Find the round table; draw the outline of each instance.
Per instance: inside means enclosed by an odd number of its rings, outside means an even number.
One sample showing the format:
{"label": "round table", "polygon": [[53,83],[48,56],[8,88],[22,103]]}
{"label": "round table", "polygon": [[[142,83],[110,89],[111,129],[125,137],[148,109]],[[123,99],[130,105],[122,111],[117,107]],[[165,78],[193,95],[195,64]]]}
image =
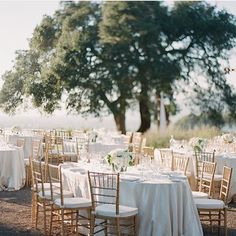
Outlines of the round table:
{"label": "round table", "polygon": [[25,182],[25,175],[24,156],[23,149],[18,147],[9,147],[5,146],[7,147],[0,147],[0,189],[9,190],[18,190],[24,186]]}
{"label": "round table", "polygon": [[6,134],[6,140],[9,144],[16,145],[17,143],[17,139],[24,139],[24,157],[25,159],[29,159],[30,154],[31,156],[32,145],[32,141],[35,139],[41,139],[41,137],[37,136],[29,135],[13,134]]}
{"label": "round table", "polygon": [[[139,178],[135,181],[128,179],[129,174],[128,172],[120,183],[120,204],[138,208],[138,235],[155,236],[177,235],[194,236],[198,236],[203,235],[202,229],[198,214],[187,179],[183,180],[171,180],[166,177],[148,179],[144,181]],[[65,188],[73,192],[74,196],[90,198],[87,173],[87,170],[98,171],[100,167],[96,164],[66,163],[62,165],[62,169],[64,188]],[[131,173],[131,175],[135,175],[135,173]]]}

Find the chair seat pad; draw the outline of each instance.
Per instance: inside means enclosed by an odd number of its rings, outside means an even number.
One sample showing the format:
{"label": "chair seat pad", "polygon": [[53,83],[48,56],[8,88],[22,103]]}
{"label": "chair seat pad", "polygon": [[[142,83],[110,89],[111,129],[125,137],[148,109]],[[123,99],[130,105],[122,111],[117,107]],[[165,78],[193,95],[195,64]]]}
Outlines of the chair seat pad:
{"label": "chair seat pad", "polygon": [[77,153],[73,152],[64,152],[64,156],[76,156],[77,157],[78,156]]}
{"label": "chair seat pad", "polygon": [[[39,197],[47,200],[51,200],[51,191],[49,190],[45,190],[44,192],[44,196],[41,190],[38,194]],[[53,200],[60,198],[60,190],[58,189],[54,191],[53,194]],[[69,191],[65,190],[63,190],[63,196],[65,197],[69,197],[67,198],[73,197],[73,193]]]}
{"label": "chair seat pad", "polygon": [[[214,181],[221,181],[223,179],[223,175],[217,174],[215,174],[214,177]],[[210,179],[211,177],[211,175],[207,173],[205,174],[204,175],[205,180],[206,179]]]}
{"label": "chair seat pad", "polygon": [[212,199],[196,198],[194,198],[194,201],[196,205],[197,209],[224,209],[225,205],[223,201],[222,200]]}
{"label": "chair seat pad", "polygon": [[203,198],[208,199],[209,198],[208,194],[203,192],[197,191],[192,191],[193,198]]}
{"label": "chair seat pad", "polygon": [[58,155],[59,154],[57,149],[52,149],[49,151],[49,155]]}
{"label": "chair seat pad", "polygon": [[76,197],[74,198],[64,198],[64,205],[61,204],[61,200],[60,198],[55,200],[54,203],[57,206],[61,208],[75,209],[78,208],[78,209],[81,208],[88,208],[92,206],[92,204],[90,200],[90,199]]}
{"label": "chair seat pad", "polygon": [[214,180],[217,181],[221,181],[223,179],[223,175],[215,174],[214,176]]}
{"label": "chair seat pad", "polygon": [[116,206],[114,205],[107,204],[103,204],[98,206],[97,206],[95,210],[95,214],[98,215],[108,217],[127,217],[134,216],[138,214],[138,209],[133,207],[130,207],[122,205],[119,206],[119,215],[116,214]]}
{"label": "chair seat pad", "polygon": [[[50,183],[44,183],[44,190],[50,190]],[[53,184],[57,186],[57,188],[60,188],[60,183],[55,183]],[[40,191],[42,188],[40,183],[38,187]],[[36,184],[34,184],[34,188],[32,189],[36,190]]]}

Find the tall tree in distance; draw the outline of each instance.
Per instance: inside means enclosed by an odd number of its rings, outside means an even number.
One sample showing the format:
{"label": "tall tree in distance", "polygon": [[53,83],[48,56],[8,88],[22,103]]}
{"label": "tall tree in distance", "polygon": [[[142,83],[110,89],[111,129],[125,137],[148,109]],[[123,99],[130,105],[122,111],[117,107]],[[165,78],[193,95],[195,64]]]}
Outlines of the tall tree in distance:
{"label": "tall tree in distance", "polygon": [[[191,74],[197,70],[201,70],[203,75],[207,78],[209,84],[214,84],[224,98],[224,102],[229,105],[229,109],[234,113],[230,107],[233,105],[227,97],[233,98],[232,90],[225,92],[227,85],[220,62],[227,59],[229,50],[235,46],[235,38],[236,34],[235,17],[222,10],[218,11],[215,7],[203,2],[176,2],[173,8],[169,9],[163,6],[161,2],[120,2],[104,3],[103,11],[104,19],[101,23],[101,37],[104,42],[118,46],[125,43],[129,45],[130,51],[122,52],[130,63],[136,70],[135,79],[137,82],[138,91],[137,98],[139,102],[141,121],[139,131],[144,132],[149,128],[151,123],[150,102],[152,92],[155,90],[158,97],[161,91],[167,94],[172,94],[175,89],[175,81],[180,80],[191,81]],[[118,19],[122,19],[121,24],[117,24]],[[133,57],[129,55],[131,50],[133,53]]]}
{"label": "tall tree in distance", "polygon": [[[145,132],[150,128],[156,99],[162,91],[171,102],[167,113],[176,112],[174,95],[179,89],[177,81],[183,80],[187,83],[191,83],[195,71],[201,71],[210,87],[214,87],[231,115],[235,117],[235,93],[226,82],[220,61],[227,61],[229,51],[235,46],[236,30],[235,17],[204,2],[178,2],[171,8],[166,7],[163,2],[127,2],[107,2],[98,4],[93,2],[63,2],[61,8],[51,17],[45,16],[35,29],[29,45],[29,50],[18,52],[14,67],[3,76],[4,83],[0,93],[0,106],[7,112],[12,112],[26,99],[30,99],[36,107],[43,108],[47,113],[51,113],[65,102],[67,111],[82,114],[92,114],[99,116],[109,113],[113,115],[117,129],[124,133],[126,129],[125,122],[126,112],[132,105],[134,101],[138,101],[141,121],[138,131]],[[201,92],[202,86],[195,86],[195,90]],[[201,104],[202,95],[196,99]],[[209,103],[208,108],[212,110]]]}

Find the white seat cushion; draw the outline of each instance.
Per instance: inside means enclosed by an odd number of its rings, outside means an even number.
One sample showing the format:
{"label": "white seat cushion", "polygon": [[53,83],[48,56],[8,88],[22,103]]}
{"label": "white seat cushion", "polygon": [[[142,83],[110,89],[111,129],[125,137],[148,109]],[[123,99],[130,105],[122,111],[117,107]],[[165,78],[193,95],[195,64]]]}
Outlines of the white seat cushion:
{"label": "white seat cushion", "polygon": [[196,191],[192,191],[193,198],[203,198],[208,199],[209,197],[207,193]]}
{"label": "white seat cushion", "polygon": [[61,208],[63,208],[61,207],[71,209],[80,208],[84,208],[91,207],[92,205],[91,201],[89,200],[91,199],[81,198],[75,197],[77,198],[64,198],[64,204],[62,207],[61,203],[61,199],[56,199],[54,202],[55,205]]}
{"label": "white seat cushion", "polygon": [[[223,179],[223,175],[215,174],[214,177],[214,181],[221,181]],[[204,178],[209,179],[211,178],[211,175],[206,173],[205,175],[204,173]]]}
{"label": "white seat cushion", "polygon": [[105,204],[97,206],[95,210],[95,214],[98,215],[108,217],[125,217],[134,216],[138,214],[138,209],[133,207],[131,207],[120,205],[119,208],[119,215],[116,215],[116,206],[114,205]]}
{"label": "white seat cushion", "polygon": [[214,176],[214,180],[217,181],[221,181],[223,179],[223,175],[215,174]]}
{"label": "white seat cushion", "polygon": [[197,208],[200,209],[224,209],[225,205],[223,201],[222,200],[212,199],[195,198],[194,201],[195,203]]}
{"label": "white seat cushion", "polygon": [[[50,190],[50,183],[44,183],[44,190]],[[57,186],[57,188],[60,188],[60,183],[55,183],[53,184]],[[39,189],[40,191],[41,189],[41,185],[40,183],[38,187]],[[34,189],[36,189],[36,185],[34,183]]]}
{"label": "white seat cushion", "polygon": [[77,157],[78,156],[77,153],[73,152],[64,152],[64,156],[76,156]]}
{"label": "white seat cushion", "polygon": [[[50,190],[46,190],[45,192],[44,190],[44,197],[41,190],[38,194],[38,196],[41,198],[43,198],[47,200],[51,200],[51,192]],[[67,196],[68,198],[73,197],[73,193],[69,191],[65,190],[63,190],[63,195],[66,199]],[[53,200],[58,199],[56,198],[60,198],[60,190],[58,189],[54,191],[53,194]]]}

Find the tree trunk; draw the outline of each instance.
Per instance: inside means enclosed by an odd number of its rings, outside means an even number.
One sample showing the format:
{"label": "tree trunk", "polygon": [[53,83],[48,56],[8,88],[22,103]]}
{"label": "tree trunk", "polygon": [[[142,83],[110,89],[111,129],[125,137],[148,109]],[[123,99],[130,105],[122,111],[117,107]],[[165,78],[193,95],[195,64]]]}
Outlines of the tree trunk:
{"label": "tree trunk", "polygon": [[117,130],[120,131],[121,131],[122,134],[125,134],[126,133],[125,120],[125,113],[116,113],[118,114],[114,114],[114,118],[116,125]]}
{"label": "tree trunk", "polygon": [[117,100],[118,104],[116,104],[116,108],[115,108],[113,113],[116,125],[118,131],[121,131],[122,134],[125,134],[126,132],[125,120],[126,108],[126,101],[121,95],[120,98]]}
{"label": "tree trunk", "polygon": [[156,95],[156,111],[157,115],[156,113],[157,119],[156,118],[157,125],[157,129],[159,132],[160,124],[160,101],[161,101],[160,97],[160,93],[157,92]]}
{"label": "tree trunk", "polygon": [[151,124],[151,115],[149,109],[149,98],[147,93],[147,89],[145,85],[142,85],[142,87],[139,99],[139,104],[140,114],[141,122],[140,126],[138,130],[138,132],[142,132],[143,133],[147,131],[150,128]]}

